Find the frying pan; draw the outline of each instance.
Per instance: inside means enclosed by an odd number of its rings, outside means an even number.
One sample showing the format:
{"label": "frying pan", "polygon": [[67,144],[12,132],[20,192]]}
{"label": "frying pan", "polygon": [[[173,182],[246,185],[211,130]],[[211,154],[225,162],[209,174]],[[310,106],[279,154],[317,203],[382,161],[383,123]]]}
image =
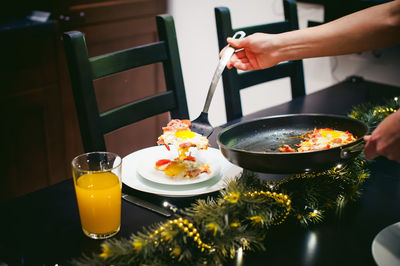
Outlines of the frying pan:
{"label": "frying pan", "polygon": [[[217,142],[222,153],[230,162],[243,168],[249,170],[264,173],[280,173],[284,174],[305,172],[323,170],[346,162],[360,153],[364,146],[363,136],[368,132],[368,126],[363,122],[344,116],[320,114],[291,114],[275,116],[265,117],[235,124],[222,130],[218,135]],[[298,137],[307,132],[316,128],[329,128],[344,131],[348,131],[358,138],[357,141],[337,147],[318,151],[300,152],[280,152],[278,148],[283,146],[283,143],[294,147],[302,140]]]}

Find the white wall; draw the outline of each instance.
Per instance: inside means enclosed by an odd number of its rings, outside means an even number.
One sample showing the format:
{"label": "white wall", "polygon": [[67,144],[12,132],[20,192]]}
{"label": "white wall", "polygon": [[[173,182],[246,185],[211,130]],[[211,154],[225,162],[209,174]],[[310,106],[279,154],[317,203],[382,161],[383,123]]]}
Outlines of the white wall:
{"label": "white wall", "polygon": [[[284,18],[282,0],[254,0],[250,1],[236,0],[169,0],[168,13],[174,17],[180,53],[189,110],[190,119],[196,118],[202,110],[211,79],[217,65],[219,53],[214,12],[214,6],[225,6],[230,8],[233,28],[279,21]],[[307,93],[312,93],[335,83],[353,74],[362,76],[367,79],[389,84],[400,86],[400,50],[398,45],[397,47],[359,54],[334,57],[317,58],[304,60],[304,66],[306,89]],[[289,78],[270,82],[264,85],[258,85],[241,92],[244,115],[266,107],[275,105],[290,100],[290,87]],[[222,84],[221,80],[215,93],[209,112],[209,120],[215,126],[226,122]],[[306,27],[308,20],[323,21],[323,9],[320,5],[298,3],[298,11],[300,28]]]}

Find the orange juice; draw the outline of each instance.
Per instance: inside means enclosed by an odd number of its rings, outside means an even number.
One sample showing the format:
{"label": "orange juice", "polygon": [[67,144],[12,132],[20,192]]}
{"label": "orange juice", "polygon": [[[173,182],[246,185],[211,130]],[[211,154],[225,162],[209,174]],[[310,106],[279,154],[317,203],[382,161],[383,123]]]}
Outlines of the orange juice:
{"label": "orange juice", "polygon": [[99,173],[85,174],[77,178],[75,183],[75,187],[81,222],[83,230],[86,234],[107,234],[119,231],[121,215],[121,184],[117,175],[107,172]]}

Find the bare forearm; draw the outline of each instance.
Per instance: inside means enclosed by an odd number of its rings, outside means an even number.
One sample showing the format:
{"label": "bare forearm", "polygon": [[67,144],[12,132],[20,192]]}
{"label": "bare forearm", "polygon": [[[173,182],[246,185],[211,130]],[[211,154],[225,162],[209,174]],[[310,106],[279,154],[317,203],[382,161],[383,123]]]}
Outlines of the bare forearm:
{"label": "bare forearm", "polygon": [[276,55],[280,61],[294,60],[298,59],[325,56],[339,55],[375,49],[393,45],[400,43],[400,0],[396,0],[388,3],[373,7],[360,11],[323,25],[296,31],[279,34],[277,45]]}

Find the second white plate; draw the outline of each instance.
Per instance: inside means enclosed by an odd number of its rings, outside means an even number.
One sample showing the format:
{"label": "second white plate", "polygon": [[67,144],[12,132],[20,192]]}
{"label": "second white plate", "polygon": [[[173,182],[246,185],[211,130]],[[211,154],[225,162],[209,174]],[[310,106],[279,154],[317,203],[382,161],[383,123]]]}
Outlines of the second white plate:
{"label": "second white plate", "polygon": [[388,226],[379,232],[374,239],[372,245],[372,254],[375,261],[379,266],[391,266],[400,265],[400,258],[399,254],[400,246],[400,222]]}
{"label": "second white plate", "polygon": [[222,154],[217,150],[219,155],[216,160],[216,161],[221,168],[220,173],[216,176],[206,181],[194,184],[175,186],[160,184],[147,180],[137,173],[137,168],[143,154],[152,149],[163,149],[161,145],[156,147],[150,147],[132,153],[123,158],[122,167],[122,182],[129,187],[143,192],[155,194],[160,196],[173,197],[173,198],[180,197],[190,197],[215,192],[225,188],[230,181],[234,180],[242,173],[242,169],[226,160]]}
{"label": "second white plate", "polygon": [[219,174],[221,168],[218,159],[220,155],[220,151],[216,149],[210,148],[206,150],[201,150],[195,151],[196,153],[195,158],[199,161],[210,166],[211,174],[203,173],[198,176],[194,178],[181,178],[171,179],[162,171],[155,169],[155,162],[161,159],[168,159],[172,160],[177,157],[178,153],[172,146],[170,152],[163,146],[156,146],[147,149],[141,153],[142,157],[138,164],[136,169],[139,174],[144,178],[153,182],[161,184],[170,185],[187,185],[194,184],[206,181],[214,177]]}

